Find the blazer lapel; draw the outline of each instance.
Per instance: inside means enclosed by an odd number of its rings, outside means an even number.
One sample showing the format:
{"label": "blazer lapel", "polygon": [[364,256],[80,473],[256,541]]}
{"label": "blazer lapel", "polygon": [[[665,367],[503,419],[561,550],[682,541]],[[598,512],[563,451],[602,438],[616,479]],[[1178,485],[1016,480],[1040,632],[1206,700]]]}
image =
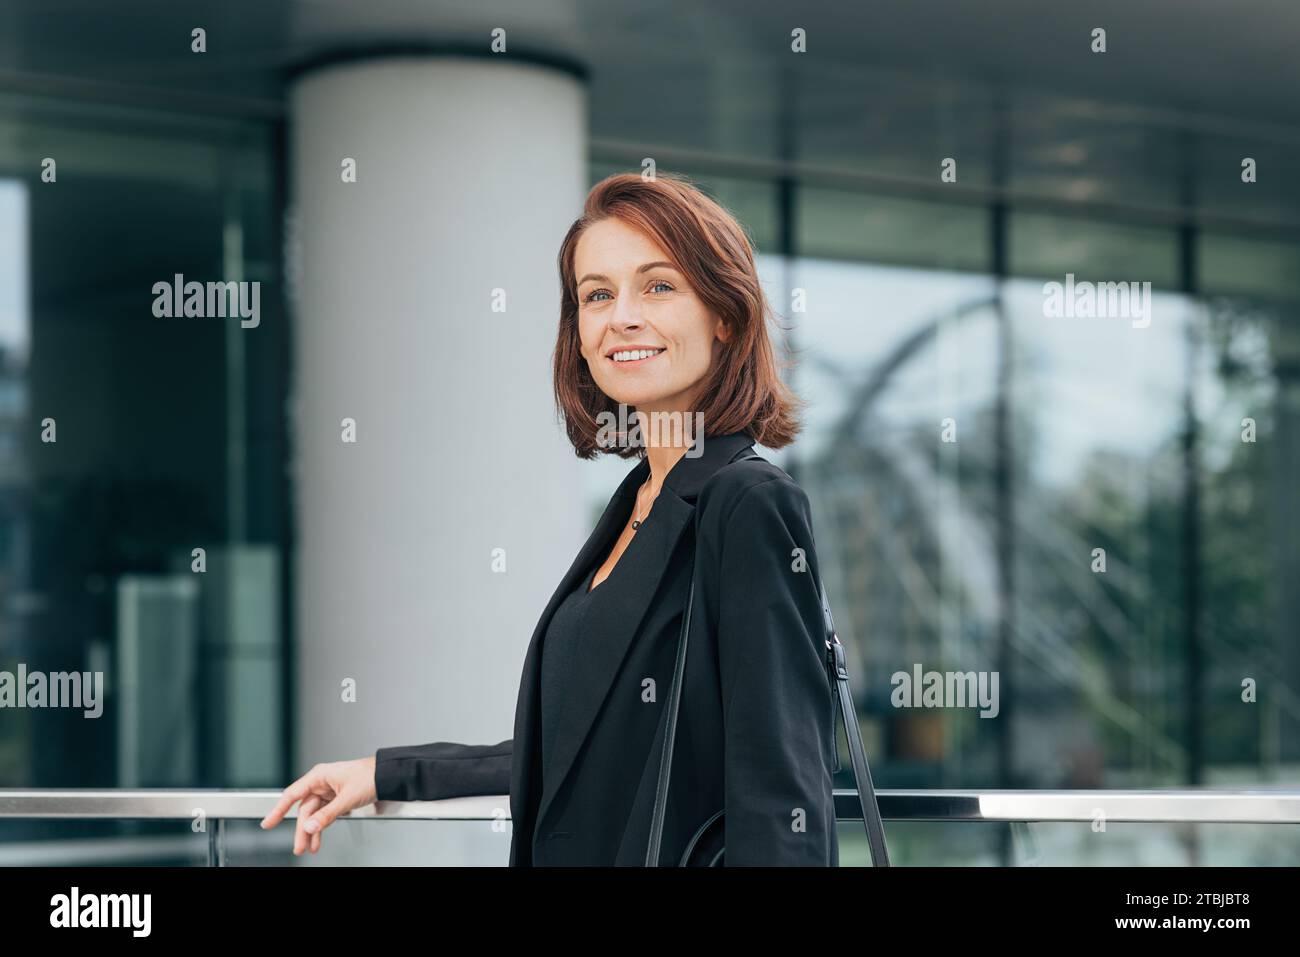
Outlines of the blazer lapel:
{"label": "blazer lapel", "polygon": [[[643,525],[615,568],[621,600],[616,607],[605,601],[592,606],[584,626],[595,636],[575,662],[570,691],[559,716],[551,762],[546,771],[537,821],[539,826],[575,761],[613,684],[615,676],[636,636],[667,572],[682,535],[693,523],[697,494],[710,475],[754,443],[744,432],[720,436],[705,436],[698,456],[689,451],[672,467]],[[603,561],[621,532],[637,489],[649,474],[649,463],[643,459],[624,481],[547,608],[539,628],[542,635],[555,608],[572,589],[585,583],[585,572],[595,561]],[[536,699],[537,669],[526,669],[531,681],[528,708]]]}

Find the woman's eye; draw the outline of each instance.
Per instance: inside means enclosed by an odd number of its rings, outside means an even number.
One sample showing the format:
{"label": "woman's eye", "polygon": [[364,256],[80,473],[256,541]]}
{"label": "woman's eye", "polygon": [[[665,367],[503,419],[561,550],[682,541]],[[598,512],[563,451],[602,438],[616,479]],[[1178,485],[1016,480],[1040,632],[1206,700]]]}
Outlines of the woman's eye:
{"label": "woman's eye", "polygon": [[665,287],[665,291],[672,291],[673,287],[665,281],[660,280],[652,283],[651,287],[651,291],[656,291],[657,287]]}
{"label": "woman's eye", "polygon": [[595,297],[599,295],[608,295],[608,292],[604,290],[594,290],[584,298],[584,302],[591,302],[595,301]]}

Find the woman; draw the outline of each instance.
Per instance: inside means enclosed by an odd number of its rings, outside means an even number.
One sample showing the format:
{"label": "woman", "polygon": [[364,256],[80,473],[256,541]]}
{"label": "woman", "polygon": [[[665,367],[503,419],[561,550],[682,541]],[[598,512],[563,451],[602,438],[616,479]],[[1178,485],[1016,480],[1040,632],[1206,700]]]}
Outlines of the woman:
{"label": "woman", "polygon": [[[798,400],[782,384],[767,327],[768,309],[745,232],[726,211],[683,179],[620,174],[597,183],[559,251],[562,303],[554,366],[555,394],[577,455],[639,456],[541,615],[525,657],[512,739],[489,746],[445,742],[379,749],[374,757],[317,766],[287,788],[262,827],[274,826],[300,800],[294,854],[319,850],[321,833],[338,815],[377,800],[422,800],[509,793],[513,826],[510,865],[644,865],[672,674],[689,587],[695,581],[691,626],[659,863],[676,864],[698,828],[724,810],[726,865],[838,865],[832,786],[833,698],[823,659],[825,634],[808,498],[784,471],[751,453],[753,443],[780,449],[795,438]],[[633,428],[613,429],[632,408]]]}

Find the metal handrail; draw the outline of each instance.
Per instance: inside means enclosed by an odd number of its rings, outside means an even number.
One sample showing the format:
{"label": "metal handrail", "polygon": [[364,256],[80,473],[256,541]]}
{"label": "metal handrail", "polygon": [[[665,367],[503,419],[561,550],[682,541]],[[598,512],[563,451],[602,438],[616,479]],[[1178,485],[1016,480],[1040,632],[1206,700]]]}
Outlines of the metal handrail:
{"label": "metal handrail", "polygon": [[[1237,789],[1061,790],[999,790],[965,789],[877,790],[877,797],[883,819],[895,821],[1088,822],[1103,816],[1108,822],[1172,822],[1300,824],[1300,787]],[[0,818],[155,819],[191,820],[201,812],[209,820],[262,820],[283,793],[277,790],[175,789],[0,789]],[[511,817],[507,794],[412,802],[383,801],[351,811],[341,819],[493,820]],[[837,820],[861,820],[860,807],[855,815],[856,790],[835,789]]]}
{"label": "metal handrail", "polygon": [[[1300,788],[1254,788],[1250,789],[1145,790],[877,790],[877,799],[884,820],[903,821],[1093,822],[1100,818],[1108,822],[1300,824]],[[0,819],[149,819],[193,821],[202,814],[208,839],[208,864],[223,867],[227,861],[227,820],[261,820],[279,801],[281,790],[103,789],[0,789]],[[508,795],[466,797],[423,802],[380,802],[353,810],[337,820],[501,820],[510,818]],[[854,789],[835,789],[836,820],[861,820],[861,809]],[[296,807],[286,816],[296,817]]]}

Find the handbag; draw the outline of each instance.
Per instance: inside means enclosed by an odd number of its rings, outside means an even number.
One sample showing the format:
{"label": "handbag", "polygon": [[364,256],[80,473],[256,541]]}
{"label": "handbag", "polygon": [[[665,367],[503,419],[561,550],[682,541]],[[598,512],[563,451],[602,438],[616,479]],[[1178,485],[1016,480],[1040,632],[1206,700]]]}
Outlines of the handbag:
{"label": "handbag", "polygon": [[[862,815],[874,867],[889,866],[888,848],[849,685],[844,649],[837,636],[824,585],[819,578],[818,583],[825,629],[825,663],[831,696],[843,718]],[[652,814],[646,866],[658,866],[682,686],[694,591],[693,575],[684,614],[669,697],[669,709],[660,763],[658,785]],[[723,866],[725,862],[724,809],[716,812],[699,827],[688,843],[677,866]],[[832,748],[834,755],[833,771],[840,770],[833,706],[832,711]],[[756,453],[741,457],[761,459]]]}

